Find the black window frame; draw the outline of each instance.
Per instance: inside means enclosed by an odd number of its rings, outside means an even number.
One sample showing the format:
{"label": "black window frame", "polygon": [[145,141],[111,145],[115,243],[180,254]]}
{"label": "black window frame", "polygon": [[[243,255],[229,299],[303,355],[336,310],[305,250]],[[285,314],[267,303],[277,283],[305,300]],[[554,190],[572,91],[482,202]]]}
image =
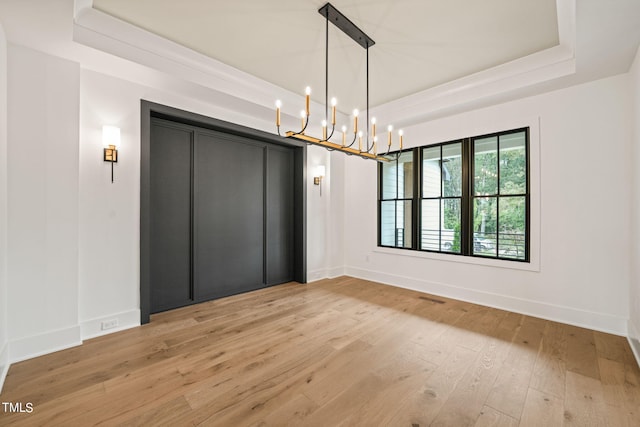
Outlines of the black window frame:
{"label": "black window frame", "polygon": [[[420,244],[418,249],[422,251],[431,252],[461,254],[463,243],[462,236],[460,239],[460,252],[455,252],[448,250],[443,250],[442,221],[442,215],[439,214],[438,223],[438,242],[439,250],[428,249],[423,247],[424,240],[422,218],[423,220],[423,202],[427,200],[439,200],[439,212],[442,208],[442,204],[445,200],[460,199],[460,231],[462,231],[464,213],[466,206],[464,202],[465,187],[464,170],[464,163],[466,159],[464,139],[460,139],[432,145],[422,146],[418,147],[419,167],[419,217],[420,223],[418,229],[419,240]],[[460,144],[461,160],[461,192],[460,196],[444,196],[444,190],[443,181],[445,166],[443,159],[444,147]],[[423,187],[424,181],[424,151],[438,147],[439,151],[440,182],[438,183],[439,191],[439,196],[425,196]]]}
{"label": "black window frame", "polygon": [[[394,152],[394,157],[396,162],[401,155],[408,152],[412,153],[413,174],[412,177],[412,194],[410,198],[404,197],[398,197],[399,193],[398,186],[396,189],[395,198],[384,198],[383,187],[383,171],[382,173],[383,164],[378,164],[378,182],[377,227],[378,231],[377,240],[378,246],[383,247],[390,247],[408,250],[415,250],[417,242],[416,225],[418,218],[418,208],[416,202],[416,198],[418,194],[418,187],[416,170],[418,166],[416,163],[418,159],[415,151],[413,148]],[[382,245],[382,235],[381,231],[382,225],[382,206],[383,202],[390,202],[395,201],[397,210],[397,202],[403,202],[410,201],[412,206],[411,209],[411,224],[412,230],[410,231],[411,243],[410,247],[397,245],[398,240],[397,227],[395,232],[394,239],[397,242],[395,246]],[[396,186],[398,181],[396,176]]]}
{"label": "black window frame", "polygon": [[[409,250],[415,251],[485,259],[490,260],[510,261],[522,263],[530,263],[530,243],[531,239],[530,220],[531,216],[530,137],[531,132],[529,127],[523,127],[503,131],[474,136],[433,144],[419,146],[389,153],[388,156],[393,163],[402,153],[413,152],[412,243],[411,247],[382,245],[382,233],[381,210],[383,201],[405,199],[383,199],[383,183],[382,162],[378,166],[378,172],[377,241],[378,247]],[[423,150],[439,146],[441,155],[444,146],[459,143],[462,147],[462,188],[460,228],[460,253],[442,249],[441,239],[439,250],[427,249],[422,249],[422,221],[423,179]],[[498,174],[496,195],[491,195],[498,198],[496,209],[496,245],[495,256],[474,252],[473,208],[475,198],[484,197],[474,195],[474,140],[496,137],[497,141],[497,165]],[[524,257],[520,258],[501,256],[498,236],[500,232],[499,225],[499,199],[510,197],[524,197],[525,203],[525,216]],[[500,138],[509,135],[524,132],[525,136],[525,193],[511,194],[500,194]],[[435,199],[443,200],[451,197],[444,197],[441,182],[440,187],[440,197]]]}

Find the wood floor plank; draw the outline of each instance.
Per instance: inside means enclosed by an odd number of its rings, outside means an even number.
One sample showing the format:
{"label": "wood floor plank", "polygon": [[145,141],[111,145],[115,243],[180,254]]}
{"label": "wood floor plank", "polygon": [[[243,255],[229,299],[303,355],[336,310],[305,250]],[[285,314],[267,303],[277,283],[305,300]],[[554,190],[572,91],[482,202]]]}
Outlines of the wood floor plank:
{"label": "wood floor plank", "polygon": [[287,426],[297,426],[304,425],[304,420],[313,412],[318,409],[318,405],[303,394],[298,394],[286,403],[269,412],[264,414],[262,418],[250,425],[254,427]]}
{"label": "wood floor plank", "polygon": [[[417,357],[418,352],[403,348],[396,352],[394,356],[387,364],[372,373],[381,378],[386,385],[380,389],[366,390],[367,398],[364,404],[357,408],[352,408],[349,415],[343,417],[339,425],[348,426],[358,426],[389,425],[389,416],[397,407],[397,401],[403,401],[413,394],[415,390],[424,384],[433,373],[437,367],[425,362]],[[338,395],[336,399],[342,399]],[[393,395],[393,399],[388,398]]]}
{"label": "wood floor plank", "polygon": [[524,320],[515,336],[511,347],[486,402],[487,405],[515,419],[519,419],[524,406],[534,366],[536,361],[546,322],[543,320],[529,317]]}
{"label": "wood floor plank", "polygon": [[566,377],[566,390],[564,418],[564,426],[571,426],[590,427],[588,426],[601,427],[611,426],[603,393],[601,382],[593,378],[569,371]]}
{"label": "wood floor plank", "polygon": [[518,427],[518,420],[500,412],[488,406],[484,406],[482,410],[478,419],[473,427]]}
{"label": "wood floor plank", "polygon": [[559,426],[563,425],[564,419],[564,403],[563,399],[554,395],[544,393],[533,388],[529,388],[519,425],[521,427],[536,427]]}
{"label": "wood floor plank", "polygon": [[303,285],[290,283],[152,315],[150,324],[86,341],[83,345],[12,365],[7,376],[0,401],[33,403],[32,414],[0,411],[0,426],[166,425],[247,426],[315,425],[372,426],[537,426],[640,425],[640,370],[625,339],[620,337],[350,277],[340,277]]}
{"label": "wood floor plank", "polygon": [[498,339],[491,339],[479,353],[476,359],[459,382],[447,400],[430,426],[436,427],[441,426],[473,426],[477,420],[501,368],[511,343]]}
{"label": "wood floor plank", "polygon": [[531,387],[544,393],[555,396],[559,398],[564,398],[565,390],[565,381],[567,350],[567,330],[564,325],[554,322],[549,321],[546,325],[537,359],[534,367],[530,384]]}
{"label": "wood floor plank", "polygon": [[594,331],[594,340],[598,357],[615,361],[626,364],[635,364],[635,359],[626,339],[626,338],[597,331]]}
{"label": "wood floor plank", "polygon": [[583,375],[595,379],[599,379],[600,375],[596,349],[594,331],[574,326],[566,325],[562,326],[567,330],[567,345],[566,370]]}
{"label": "wood floor plank", "polygon": [[638,378],[630,368],[626,364],[612,360],[603,358],[599,358],[599,362],[601,375],[601,382],[605,401],[609,407],[607,412],[617,421],[612,425],[627,425],[636,426],[640,425],[640,387],[638,383]]}
{"label": "wood floor plank", "polygon": [[446,361],[440,365],[428,379],[423,386],[414,391],[407,399],[400,401],[394,413],[390,414],[390,420],[388,425],[408,425],[429,426],[450,397],[459,382],[477,357],[477,352],[457,345],[450,353]]}

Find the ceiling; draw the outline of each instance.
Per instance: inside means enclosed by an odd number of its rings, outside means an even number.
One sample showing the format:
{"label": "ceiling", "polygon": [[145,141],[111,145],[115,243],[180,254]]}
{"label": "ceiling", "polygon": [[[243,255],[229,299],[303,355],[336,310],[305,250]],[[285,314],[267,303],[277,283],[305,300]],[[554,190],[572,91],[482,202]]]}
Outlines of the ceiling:
{"label": "ceiling", "polygon": [[[282,112],[285,128],[299,124],[298,113],[303,104],[303,89],[309,84],[313,89],[312,112],[324,104],[324,19],[317,11],[325,0],[276,0],[262,1],[184,0],[180,2],[164,0],[0,0],[0,24],[8,42],[76,62],[85,69],[185,96],[208,105],[213,98],[235,122],[266,129],[273,124],[274,99],[280,98],[284,104]],[[377,42],[371,49],[371,80],[372,110],[382,121],[405,129],[430,120],[552,91],[628,72],[640,45],[640,0],[505,0],[448,0],[333,0],[333,4]],[[364,108],[364,50],[330,26],[331,57],[330,96],[338,96],[342,122],[354,107]],[[101,10],[118,6],[149,6],[141,15],[156,23],[155,14],[171,16],[186,35],[200,35],[202,26],[213,32],[199,45],[218,52],[214,59],[138,27]],[[523,47],[532,33],[543,27],[532,8],[555,4],[550,33],[551,41]],[[520,47],[521,53],[494,55],[513,44]],[[499,66],[491,65],[527,54],[528,50],[545,49]],[[512,9],[519,18],[505,19],[507,11]],[[499,32],[509,29],[513,34],[506,37]]]}
{"label": "ceiling", "polygon": [[[461,78],[558,45],[559,41],[556,0],[335,0],[331,3],[377,43],[370,49],[370,103],[372,107]],[[93,0],[94,8],[293,92],[301,94],[306,86],[312,86],[314,100],[324,103],[325,89],[325,18],[317,12],[326,0],[282,0],[274,1],[254,0],[230,1],[194,0]],[[366,51],[334,26],[329,25],[329,96],[337,97],[341,111],[366,107]]]}

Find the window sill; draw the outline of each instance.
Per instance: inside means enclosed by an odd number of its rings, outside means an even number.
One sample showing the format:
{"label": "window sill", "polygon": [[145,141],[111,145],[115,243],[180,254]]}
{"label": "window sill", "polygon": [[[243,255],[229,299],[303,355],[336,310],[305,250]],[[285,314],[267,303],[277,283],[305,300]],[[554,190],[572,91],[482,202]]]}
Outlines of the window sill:
{"label": "window sill", "polygon": [[403,256],[448,262],[457,263],[462,263],[497,268],[501,268],[525,271],[540,272],[540,267],[539,262],[533,259],[528,262],[503,260],[450,254],[443,253],[427,252],[407,249],[380,247],[376,247],[372,252],[390,255]]}

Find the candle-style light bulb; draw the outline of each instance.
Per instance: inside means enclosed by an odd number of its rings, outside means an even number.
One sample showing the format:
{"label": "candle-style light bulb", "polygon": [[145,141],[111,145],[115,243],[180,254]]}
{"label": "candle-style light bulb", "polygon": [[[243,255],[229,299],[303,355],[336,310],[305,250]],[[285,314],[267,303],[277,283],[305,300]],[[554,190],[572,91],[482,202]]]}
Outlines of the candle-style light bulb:
{"label": "candle-style light bulb", "polygon": [[331,100],[332,112],[331,120],[332,126],[335,126],[336,122],[336,110],[337,100],[334,96]]}
{"label": "candle-style light bulb", "polygon": [[342,131],[342,146],[344,147],[346,144],[346,138],[347,126],[345,125],[343,125],[341,129]]}
{"label": "candle-style light bulb", "polygon": [[403,146],[403,130],[401,129],[398,131],[399,139],[400,150],[402,150]]}
{"label": "candle-style light bulb", "polygon": [[276,125],[278,128],[281,124],[281,108],[282,104],[280,100],[276,100]]}
{"label": "candle-style light bulb", "polygon": [[301,120],[301,131],[302,135],[304,132],[305,124],[307,117],[307,113],[304,111],[306,110],[301,110],[300,114]]}
{"label": "candle-style light bulb", "polygon": [[376,123],[377,121],[375,117],[374,116],[371,120],[372,128],[372,134],[375,139],[376,133]]}
{"label": "candle-style light bulb", "polygon": [[325,142],[327,139],[327,122],[326,120],[322,120],[321,124],[322,124],[322,138]]}
{"label": "candle-style light bulb", "polygon": [[378,139],[379,138],[375,137],[373,139],[373,145],[374,155],[377,155],[377,143]]}
{"label": "candle-style light bulb", "polygon": [[308,116],[310,113],[310,99],[311,89],[308,85],[305,90],[306,98],[305,96],[306,115]]}
{"label": "candle-style light bulb", "polygon": [[359,151],[362,152],[362,142],[363,132],[361,131],[358,132],[359,147]]}
{"label": "candle-style light bulb", "polygon": [[353,110],[354,120],[354,133],[358,133],[358,119],[359,111],[356,109]]}
{"label": "candle-style light bulb", "polygon": [[388,146],[390,147],[392,143],[392,136],[393,126],[391,125],[389,125],[387,129],[388,131]]}

